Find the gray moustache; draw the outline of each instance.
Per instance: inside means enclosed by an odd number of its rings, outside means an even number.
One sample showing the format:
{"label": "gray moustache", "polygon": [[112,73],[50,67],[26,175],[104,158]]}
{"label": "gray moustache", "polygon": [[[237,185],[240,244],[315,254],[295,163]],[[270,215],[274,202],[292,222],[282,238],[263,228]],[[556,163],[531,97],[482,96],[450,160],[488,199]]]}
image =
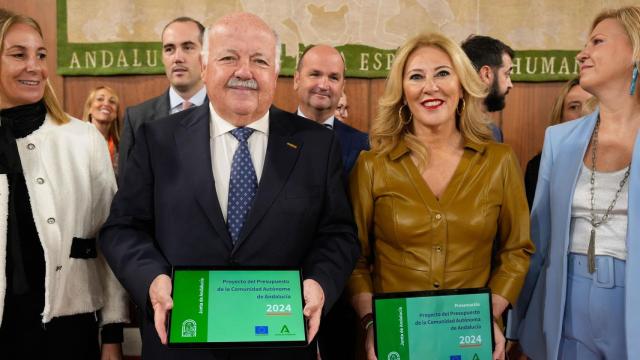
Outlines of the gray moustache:
{"label": "gray moustache", "polygon": [[227,85],[228,87],[239,88],[244,88],[249,89],[256,90],[258,89],[258,85],[256,80],[251,79],[247,80],[242,80],[235,78],[233,78],[228,81]]}

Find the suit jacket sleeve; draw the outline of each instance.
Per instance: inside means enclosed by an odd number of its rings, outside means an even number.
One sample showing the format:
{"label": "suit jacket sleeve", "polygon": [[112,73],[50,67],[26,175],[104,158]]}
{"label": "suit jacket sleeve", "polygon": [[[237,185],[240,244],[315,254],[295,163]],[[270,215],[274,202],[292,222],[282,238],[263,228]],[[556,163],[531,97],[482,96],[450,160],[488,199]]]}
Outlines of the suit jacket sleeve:
{"label": "suit jacket sleeve", "polygon": [[135,141],[134,132],[134,126],[132,123],[132,118],[130,112],[130,108],[125,109],[124,122],[124,127],[122,131],[119,146],[118,168],[119,172],[118,177],[118,181],[121,182],[124,177],[125,168],[127,160],[129,157],[129,153]]}
{"label": "suit jacket sleeve", "polygon": [[341,153],[336,137],[333,135],[329,153],[327,175],[325,182],[323,211],[319,220],[314,243],[314,247],[306,258],[304,267],[305,277],[314,279],[322,286],[325,296],[324,312],[326,313],[341,294],[346,282],[354,268],[356,260],[359,254],[359,248],[356,238],[356,231],[350,204],[346,196],[341,158]]}
{"label": "suit jacket sleeve", "polygon": [[528,309],[531,298],[546,260],[549,245],[551,224],[550,215],[550,179],[553,162],[553,152],[549,129],[547,129],[544,142],[537,186],[532,208],[531,217],[531,237],[536,247],[536,251],[531,258],[529,270],[525,279],[524,285],[514,309],[510,311],[507,332],[507,337],[511,339],[518,339],[518,329]]}
{"label": "suit jacket sleeve", "polygon": [[135,303],[147,313],[148,290],[152,281],[160,274],[170,274],[170,266],[158,248],[154,245],[154,195],[153,170],[151,166],[149,154],[149,147],[146,136],[146,123],[139,128],[137,143],[126,165],[127,177],[122,179],[121,189],[116,195],[112,204],[111,212],[107,221],[101,230],[99,243],[106,258],[118,278],[128,291]]}

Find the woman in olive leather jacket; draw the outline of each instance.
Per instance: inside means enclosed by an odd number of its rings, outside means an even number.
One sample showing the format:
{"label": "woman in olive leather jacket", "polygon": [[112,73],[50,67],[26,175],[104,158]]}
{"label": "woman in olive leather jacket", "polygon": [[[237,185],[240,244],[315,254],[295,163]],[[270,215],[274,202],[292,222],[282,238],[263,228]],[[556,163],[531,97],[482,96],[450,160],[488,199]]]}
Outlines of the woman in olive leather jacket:
{"label": "woman in olive leather jacket", "polygon": [[[510,147],[492,141],[487,119],[481,114],[481,100],[488,92],[470,62],[457,44],[440,34],[422,34],[408,41],[397,51],[370,134],[372,150],[361,154],[350,176],[350,192],[363,253],[348,284],[353,304],[361,318],[366,336],[365,348],[368,359],[375,359],[371,321],[372,293],[445,289],[490,287],[492,292],[493,316],[498,319],[509,303],[515,302],[521,289],[534,248],[530,240],[528,209],[518,160]],[[498,326],[493,324],[497,343],[493,358],[504,358],[504,338]]]}

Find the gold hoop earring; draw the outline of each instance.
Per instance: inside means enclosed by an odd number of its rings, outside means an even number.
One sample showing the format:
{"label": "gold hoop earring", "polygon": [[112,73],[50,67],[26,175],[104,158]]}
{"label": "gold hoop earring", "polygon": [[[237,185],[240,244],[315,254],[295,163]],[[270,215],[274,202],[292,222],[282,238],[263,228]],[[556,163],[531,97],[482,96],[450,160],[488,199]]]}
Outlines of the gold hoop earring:
{"label": "gold hoop earring", "polygon": [[462,116],[463,111],[464,112],[466,104],[464,98],[460,98],[462,105],[462,107],[458,106],[458,108],[456,110],[457,115]]}
{"label": "gold hoop earring", "polygon": [[412,122],[413,116],[414,115],[410,112],[409,120],[405,121],[402,114],[403,107],[404,108],[408,105],[404,104],[399,108],[398,112],[399,118],[403,124],[405,126]]}

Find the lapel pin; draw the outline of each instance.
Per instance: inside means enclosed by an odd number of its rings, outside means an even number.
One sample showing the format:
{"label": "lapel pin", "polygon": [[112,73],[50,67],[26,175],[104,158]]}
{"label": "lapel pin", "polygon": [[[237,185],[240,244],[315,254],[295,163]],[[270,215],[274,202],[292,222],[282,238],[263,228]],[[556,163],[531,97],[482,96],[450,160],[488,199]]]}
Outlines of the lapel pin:
{"label": "lapel pin", "polygon": [[292,143],[288,142],[287,143],[286,142],[287,146],[292,147],[290,148],[297,149],[298,147],[298,146]]}

